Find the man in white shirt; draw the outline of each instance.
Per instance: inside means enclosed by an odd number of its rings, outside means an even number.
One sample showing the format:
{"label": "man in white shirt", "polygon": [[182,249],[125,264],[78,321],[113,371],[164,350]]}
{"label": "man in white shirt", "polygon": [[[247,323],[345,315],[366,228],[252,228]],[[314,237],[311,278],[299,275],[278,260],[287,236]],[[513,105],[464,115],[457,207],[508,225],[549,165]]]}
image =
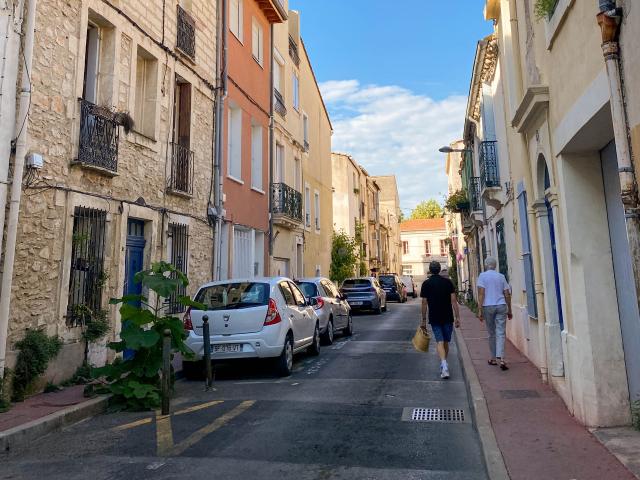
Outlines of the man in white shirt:
{"label": "man in white shirt", "polygon": [[504,275],[496,271],[497,261],[492,257],[487,257],[485,261],[485,271],[479,275],[477,284],[478,288],[479,310],[478,317],[481,322],[486,320],[486,324],[489,335],[489,342],[492,358],[487,362],[491,365],[500,365],[501,370],[509,370],[504,358],[504,348],[506,333],[506,319],[512,319],[511,296],[511,289]]}

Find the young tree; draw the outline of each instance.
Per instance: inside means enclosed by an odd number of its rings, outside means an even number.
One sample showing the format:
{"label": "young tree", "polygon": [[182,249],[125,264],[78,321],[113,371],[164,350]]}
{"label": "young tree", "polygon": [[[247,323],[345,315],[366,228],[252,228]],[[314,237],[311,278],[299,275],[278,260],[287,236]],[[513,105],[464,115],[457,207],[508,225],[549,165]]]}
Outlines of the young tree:
{"label": "young tree", "polygon": [[348,277],[353,276],[359,264],[358,245],[356,241],[343,231],[333,233],[332,248],[332,255],[330,271],[330,278],[339,285]]}
{"label": "young tree", "polygon": [[434,199],[430,199],[422,202],[415,207],[411,214],[411,219],[427,219],[440,218],[443,214],[443,210],[441,205]]}

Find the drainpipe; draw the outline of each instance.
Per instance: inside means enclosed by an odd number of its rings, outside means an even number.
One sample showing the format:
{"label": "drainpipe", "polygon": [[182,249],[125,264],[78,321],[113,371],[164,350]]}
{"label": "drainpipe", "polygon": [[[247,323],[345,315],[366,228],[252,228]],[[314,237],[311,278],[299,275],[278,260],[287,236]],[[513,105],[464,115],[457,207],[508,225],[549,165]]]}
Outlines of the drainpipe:
{"label": "drainpipe", "polygon": [[31,82],[30,75],[32,64],[35,29],[35,17],[37,0],[27,0],[26,25],[24,32],[24,68],[22,72],[22,83],[20,95],[18,121],[16,125],[19,130],[19,134],[16,140],[16,151],[14,161],[14,168],[10,203],[4,264],[0,294],[0,377],[4,374],[6,360],[7,336],[9,317],[16,242],[24,166],[27,152],[29,112],[29,108],[31,93]]}
{"label": "drainpipe", "polygon": [[224,103],[228,93],[227,74],[227,56],[228,52],[227,43],[227,16],[228,0],[222,0],[218,5],[218,21],[216,49],[217,65],[217,79],[218,83],[215,95],[215,126],[214,193],[214,219],[213,276],[214,280],[221,280],[221,254],[223,210],[223,190],[221,170],[223,153],[224,131]]}
{"label": "drainpipe", "polygon": [[270,107],[269,130],[269,188],[268,193],[269,215],[269,274],[271,269],[271,259],[273,255],[274,244],[275,238],[273,234],[273,183],[274,179],[273,174],[274,152],[274,77],[275,61],[273,52],[275,47],[274,36],[274,24],[271,24],[270,31],[271,38],[270,39],[271,70],[270,75]]}

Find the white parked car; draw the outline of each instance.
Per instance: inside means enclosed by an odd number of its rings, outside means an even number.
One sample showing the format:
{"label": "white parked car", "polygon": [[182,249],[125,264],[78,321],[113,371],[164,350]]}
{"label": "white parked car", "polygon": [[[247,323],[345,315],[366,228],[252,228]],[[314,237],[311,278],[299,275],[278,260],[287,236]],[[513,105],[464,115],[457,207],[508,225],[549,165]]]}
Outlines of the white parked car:
{"label": "white parked car", "polygon": [[345,335],[350,337],[353,333],[353,321],[349,304],[332,281],[323,277],[316,277],[297,280],[295,281],[306,297],[310,299],[313,307],[319,319],[320,330],[322,339],[325,344],[329,345],[333,343],[334,337],[336,331],[340,331]]}
{"label": "white parked car", "polygon": [[286,376],[292,373],[294,353],[306,350],[314,356],[320,353],[320,334],[318,317],[310,303],[292,280],[282,277],[272,277],[255,279],[218,281],[206,284],[199,288],[194,300],[207,306],[205,310],[190,309],[185,315],[184,324],[188,334],[186,344],[193,353],[195,358],[183,361],[183,372],[186,378],[196,378],[202,375],[204,350],[203,329],[203,316],[208,315],[212,350],[211,355],[214,360],[249,358],[264,358],[275,359],[275,367],[280,375]]}

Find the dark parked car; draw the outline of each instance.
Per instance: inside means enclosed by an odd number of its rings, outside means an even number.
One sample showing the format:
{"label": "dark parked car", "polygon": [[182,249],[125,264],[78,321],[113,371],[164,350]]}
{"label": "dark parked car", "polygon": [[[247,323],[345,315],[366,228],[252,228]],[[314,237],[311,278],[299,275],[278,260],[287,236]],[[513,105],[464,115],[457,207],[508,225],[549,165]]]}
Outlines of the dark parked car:
{"label": "dark parked car", "polygon": [[377,279],[373,277],[364,277],[360,278],[354,278],[346,279],[341,286],[341,292],[346,298],[350,306],[352,311],[373,310],[377,315],[387,310],[386,298],[386,294],[380,285]]}
{"label": "dark parked car", "polygon": [[379,282],[386,294],[386,299],[396,301],[403,303],[407,301],[406,289],[403,283],[400,279],[398,275],[394,274],[383,274],[379,276]]}

